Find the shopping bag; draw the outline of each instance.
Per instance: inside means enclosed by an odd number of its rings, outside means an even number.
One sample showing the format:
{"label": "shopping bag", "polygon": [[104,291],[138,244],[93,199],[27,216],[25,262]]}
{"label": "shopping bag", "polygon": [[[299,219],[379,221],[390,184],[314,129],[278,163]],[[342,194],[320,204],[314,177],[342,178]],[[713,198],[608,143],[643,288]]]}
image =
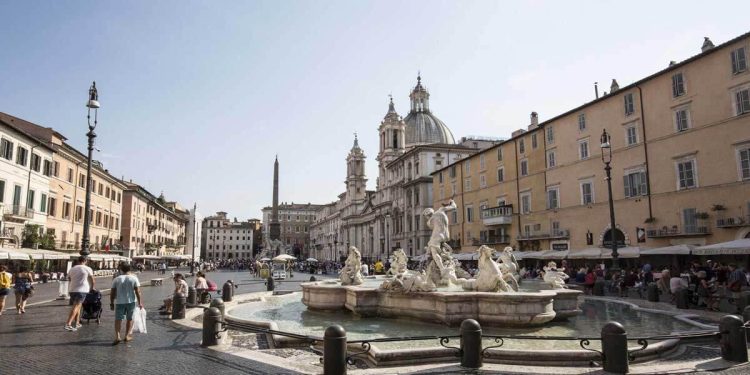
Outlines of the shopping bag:
{"label": "shopping bag", "polygon": [[136,308],[133,315],[133,326],[132,333],[147,333],[146,324],[146,320],[147,316],[145,308]]}

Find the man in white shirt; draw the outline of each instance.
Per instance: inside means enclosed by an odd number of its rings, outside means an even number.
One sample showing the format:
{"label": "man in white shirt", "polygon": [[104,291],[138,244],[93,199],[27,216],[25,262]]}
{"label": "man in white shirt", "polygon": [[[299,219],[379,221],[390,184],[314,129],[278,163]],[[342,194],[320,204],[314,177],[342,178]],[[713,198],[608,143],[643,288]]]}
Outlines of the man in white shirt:
{"label": "man in white shirt", "polygon": [[110,308],[115,311],[115,338],[113,345],[118,344],[121,340],[121,334],[122,320],[126,320],[126,332],[124,341],[131,341],[132,337],[131,333],[133,326],[133,316],[137,298],[138,306],[142,310],[143,305],[139,281],[137,277],[131,274],[131,266],[123,261],[118,268],[122,274],[113,280],[110,297]]}
{"label": "man in white shirt", "polygon": [[66,324],[64,328],[68,331],[76,331],[80,326],[79,321],[82,304],[87,294],[94,289],[95,283],[92,269],[86,265],[87,261],[86,257],[82,256],[78,258],[78,265],[72,267],[68,273],[69,283],[69,293],[72,305]]}

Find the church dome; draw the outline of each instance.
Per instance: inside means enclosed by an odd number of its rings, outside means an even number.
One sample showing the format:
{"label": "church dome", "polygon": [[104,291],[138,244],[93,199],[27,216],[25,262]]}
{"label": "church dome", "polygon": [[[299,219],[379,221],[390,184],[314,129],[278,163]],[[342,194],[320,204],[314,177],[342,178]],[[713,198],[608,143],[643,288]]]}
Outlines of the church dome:
{"label": "church dome", "polygon": [[429,92],[421,85],[421,76],[418,76],[418,80],[417,84],[410,95],[411,105],[411,109],[408,115],[404,119],[405,125],[405,139],[406,147],[427,144],[439,143],[444,144],[454,144],[455,140],[452,133],[448,127],[429,110]]}

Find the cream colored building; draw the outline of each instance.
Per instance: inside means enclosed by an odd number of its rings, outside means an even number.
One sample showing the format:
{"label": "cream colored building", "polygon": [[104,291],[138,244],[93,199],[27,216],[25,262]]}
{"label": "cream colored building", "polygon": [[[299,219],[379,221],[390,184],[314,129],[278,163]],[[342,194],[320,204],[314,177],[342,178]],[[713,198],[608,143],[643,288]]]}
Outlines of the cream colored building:
{"label": "cream colored building", "polygon": [[183,255],[186,241],[185,234],[185,227],[188,220],[187,212],[183,210],[173,202],[167,202],[162,193],[158,198],[141,186],[131,181],[123,183],[126,187],[123,193],[123,222],[122,226],[123,246],[130,251],[132,255]]}
{"label": "cream colored building", "polygon": [[[44,162],[43,168],[49,176],[48,186],[49,194],[46,206],[46,232],[54,234],[56,241],[56,248],[60,250],[80,250],[83,229],[86,188],[86,176],[87,156],[67,144],[64,136],[53,129],[40,126],[17,118],[13,118],[15,124],[34,137],[41,144],[48,145],[54,150],[50,160]],[[106,170],[100,162],[94,160],[92,166],[92,188],[90,212],[91,221],[90,230],[90,251],[101,251],[106,249],[117,252],[121,251],[120,236],[122,191],[125,186]]]}
{"label": "cream colored building", "polygon": [[455,246],[460,244],[461,251],[470,251],[482,244],[499,247],[509,244],[520,250],[569,250],[573,252],[592,247],[602,247],[611,243],[608,196],[599,140],[604,129],[611,134],[612,154],[612,186],[617,229],[614,236],[620,246],[649,248],[680,244],[709,244],[750,237],[750,73],[748,66],[750,34],[746,34],[716,47],[707,40],[699,54],[622,88],[613,80],[609,93],[539,124],[534,113],[527,129],[514,132],[511,139],[436,171],[433,176],[437,196],[435,208],[453,196],[459,208],[450,225]]}

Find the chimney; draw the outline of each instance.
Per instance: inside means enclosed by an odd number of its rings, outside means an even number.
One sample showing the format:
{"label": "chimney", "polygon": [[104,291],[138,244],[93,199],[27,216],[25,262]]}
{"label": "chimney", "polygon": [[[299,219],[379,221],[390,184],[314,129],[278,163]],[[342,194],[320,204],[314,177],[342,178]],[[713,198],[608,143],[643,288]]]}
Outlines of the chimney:
{"label": "chimney", "polygon": [[531,112],[530,119],[532,128],[538,126],[538,113],[536,112]]}
{"label": "chimney", "polygon": [[701,49],[702,52],[706,52],[706,51],[715,47],[714,45],[709,38],[710,37],[704,37],[704,41],[702,46]]}
{"label": "chimney", "polygon": [[612,93],[618,90],[619,90],[619,85],[616,80],[617,79],[612,79],[612,81],[610,89],[610,93]]}
{"label": "chimney", "polygon": [[594,84],[595,94],[595,98],[598,99],[599,97],[598,86],[598,82],[595,82]]}
{"label": "chimney", "polygon": [[672,59],[669,63],[669,67],[670,67],[677,64],[677,62],[673,60]]}

